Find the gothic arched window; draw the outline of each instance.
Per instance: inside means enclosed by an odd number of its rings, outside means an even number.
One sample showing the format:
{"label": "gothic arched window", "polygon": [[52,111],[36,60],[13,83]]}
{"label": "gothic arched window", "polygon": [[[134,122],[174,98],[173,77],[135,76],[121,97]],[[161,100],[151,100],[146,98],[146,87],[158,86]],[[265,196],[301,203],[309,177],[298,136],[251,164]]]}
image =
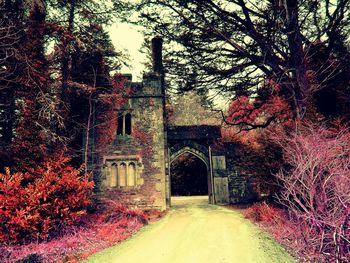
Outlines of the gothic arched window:
{"label": "gothic arched window", "polygon": [[132,117],[130,113],[119,113],[118,116],[118,122],[117,131],[117,135],[131,135],[132,131]]}
{"label": "gothic arched window", "polygon": [[118,180],[119,186],[126,186],[127,169],[127,167],[125,163],[121,163],[119,167],[119,171],[118,176],[119,174]]}
{"label": "gothic arched window", "polygon": [[133,159],[129,158],[125,158],[121,159],[117,158],[108,160],[107,159],[103,168],[103,173],[104,175],[102,179],[103,181],[103,185],[110,188],[122,188],[129,189],[143,184],[143,181],[141,175],[143,167],[139,160],[134,158]]}
{"label": "gothic arched window", "polygon": [[122,113],[119,113],[118,116],[117,131],[117,135],[123,135],[123,129],[124,117]]}
{"label": "gothic arched window", "polygon": [[136,185],[136,167],[134,163],[133,162],[129,164],[128,169],[127,185],[129,186],[133,186]]}
{"label": "gothic arched window", "polygon": [[118,169],[117,164],[113,163],[111,167],[109,168],[111,169],[110,176],[111,176],[110,179],[110,187],[116,187],[117,185],[117,181]]}

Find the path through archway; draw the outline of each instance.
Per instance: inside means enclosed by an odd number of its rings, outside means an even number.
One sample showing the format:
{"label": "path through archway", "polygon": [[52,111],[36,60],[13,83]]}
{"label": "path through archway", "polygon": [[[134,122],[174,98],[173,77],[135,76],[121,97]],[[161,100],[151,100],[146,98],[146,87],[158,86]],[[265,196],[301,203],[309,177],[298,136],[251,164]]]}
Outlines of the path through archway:
{"label": "path through archway", "polygon": [[195,155],[189,152],[185,152],[175,158],[171,164],[171,196],[208,196],[208,168],[205,162],[201,159]]}

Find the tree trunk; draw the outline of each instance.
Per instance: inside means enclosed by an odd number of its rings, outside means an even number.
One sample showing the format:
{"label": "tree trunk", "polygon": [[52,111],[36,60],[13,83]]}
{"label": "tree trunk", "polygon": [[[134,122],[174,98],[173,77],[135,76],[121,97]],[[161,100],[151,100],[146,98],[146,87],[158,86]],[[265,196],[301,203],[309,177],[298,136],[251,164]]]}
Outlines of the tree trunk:
{"label": "tree trunk", "polygon": [[[69,38],[65,36],[63,36],[62,45],[62,63],[61,70],[62,78],[61,93],[61,97],[62,109],[63,117],[66,117],[67,113],[68,113],[69,109],[67,109],[68,105],[67,100],[68,99],[67,94],[68,85],[69,73],[69,54],[67,50],[69,42]],[[71,35],[73,30],[74,24],[75,2],[75,0],[71,0],[70,3],[67,32],[68,35]]]}
{"label": "tree trunk", "polygon": [[305,63],[305,53],[303,48],[302,39],[299,26],[298,15],[298,1],[294,0],[284,0],[284,6],[286,13],[286,25],[288,41],[290,53],[290,62],[289,62],[291,69],[293,81],[292,85],[294,85],[293,89],[295,93],[295,103],[296,117],[300,119],[303,118],[305,112],[306,106],[306,100],[308,96],[309,88],[310,84],[307,75],[307,71]]}

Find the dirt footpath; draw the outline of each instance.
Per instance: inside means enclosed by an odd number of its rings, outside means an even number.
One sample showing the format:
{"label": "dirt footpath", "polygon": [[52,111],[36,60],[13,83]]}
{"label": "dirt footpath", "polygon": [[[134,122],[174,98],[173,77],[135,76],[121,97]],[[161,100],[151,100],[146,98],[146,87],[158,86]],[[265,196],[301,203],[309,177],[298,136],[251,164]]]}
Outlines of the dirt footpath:
{"label": "dirt footpath", "polygon": [[274,241],[243,217],[240,213],[218,206],[208,204],[207,197],[180,197],[172,199],[172,208],[165,218],[146,227],[130,239],[118,245],[102,251],[88,258],[87,262],[110,263],[108,262],[123,263],[246,263],[268,263],[279,262],[283,263],[294,262],[292,258]]}

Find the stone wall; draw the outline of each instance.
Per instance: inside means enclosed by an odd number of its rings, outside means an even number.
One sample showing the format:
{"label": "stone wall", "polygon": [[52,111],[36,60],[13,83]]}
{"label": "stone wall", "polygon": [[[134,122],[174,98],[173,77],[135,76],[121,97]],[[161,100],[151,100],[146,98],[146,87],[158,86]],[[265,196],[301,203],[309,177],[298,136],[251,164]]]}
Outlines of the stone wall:
{"label": "stone wall", "polygon": [[222,146],[225,153],[227,170],[226,170],[228,181],[229,203],[233,204],[242,203],[246,203],[255,200],[257,196],[253,189],[251,180],[249,174],[246,174],[240,163],[241,158],[238,158],[245,153],[241,148],[239,144],[233,143],[226,143]]}
{"label": "stone wall", "polygon": [[232,171],[228,176],[229,198],[230,203],[232,204],[243,203],[247,203],[251,201],[256,199],[256,195],[253,191],[251,183],[251,181],[247,178],[236,173],[236,171]]}

